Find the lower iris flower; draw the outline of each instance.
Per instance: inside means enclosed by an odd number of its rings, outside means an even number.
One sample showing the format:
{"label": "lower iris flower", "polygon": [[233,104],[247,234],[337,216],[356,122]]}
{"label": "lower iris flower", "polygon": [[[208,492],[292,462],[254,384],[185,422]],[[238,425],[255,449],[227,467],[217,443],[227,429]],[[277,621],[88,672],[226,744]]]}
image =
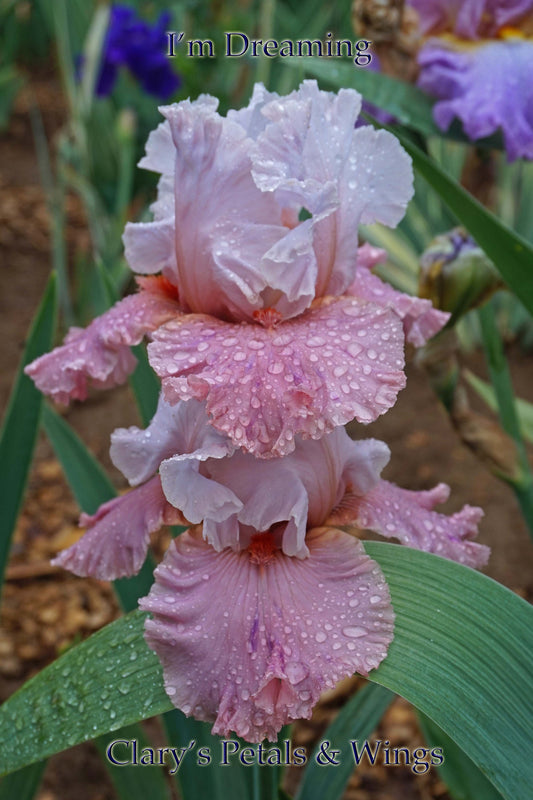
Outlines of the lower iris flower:
{"label": "lower iris flower", "polygon": [[282,459],[259,460],[241,451],[208,424],[204,404],[193,400],[171,406],[161,397],[155,418],[147,429],[118,429],[112,436],[111,457],[136,489],[104,505],[93,517],[81,519],[90,528],[80,541],[59,555],[56,562],[79,574],[111,579],[138,571],[147,552],[149,534],[165,522],[192,523],[193,527],[173,541],[156,573],[153,589],[139,604],[153,615],[146,623],[146,639],[162,661],[167,692],[177,708],[200,719],[215,721],[213,731],[227,736],[231,730],[250,741],[274,738],[283,724],[309,715],[321,692],[355,671],[365,675],[384,658],[393,635],[393,613],[388,590],[380,567],[367,556],[359,539],[334,527],[347,524],[371,529],[399,542],[479,567],[486,562],[489,549],[472,541],[482,512],[469,506],[450,517],[434,512],[434,506],[448,498],[445,484],[424,492],[405,491],[379,478],[390,454],[386,444],[375,440],[352,441],[341,427],[317,441],[296,439],[294,452]]}

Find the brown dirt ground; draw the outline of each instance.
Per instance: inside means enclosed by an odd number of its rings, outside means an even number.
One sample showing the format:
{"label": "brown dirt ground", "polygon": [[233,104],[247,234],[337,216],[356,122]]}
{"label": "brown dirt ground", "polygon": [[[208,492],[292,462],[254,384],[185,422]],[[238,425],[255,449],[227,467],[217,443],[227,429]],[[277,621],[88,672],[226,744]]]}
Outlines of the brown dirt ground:
{"label": "brown dirt ground", "polygon": [[[80,579],[48,566],[49,558],[77,538],[78,510],[47,442],[40,437],[25,502],[17,529],[4,591],[0,632],[0,694],[3,699],[58,655],[64,647],[111,621],[119,611],[108,583]],[[508,488],[492,476],[458,440],[443,410],[439,407],[425,376],[410,360],[407,385],[392,412],[366,428],[364,434],[384,439],[392,449],[392,458],[384,476],[409,489],[424,489],[444,480],[453,490],[445,511],[455,511],[467,502],[485,509],[479,540],[492,547],[492,557],[486,573],[527,598],[533,593],[533,548],[515,501]],[[28,115],[29,93],[20,97],[9,130],[2,137],[2,159],[0,163],[0,245],[1,251],[0,340],[2,344],[0,379],[0,410],[3,414],[28,328],[50,272],[48,215],[38,173]],[[39,800],[110,800],[116,795],[92,744],[85,744],[52,758],[38,796]],[[124,479],[111,465],[108,456],[109,436],[114,427],[140,423],[127,386],[104,394],[94,394],[86,404],[75,404],[65,416],[109,470],[118,488],[124,488]],[[425,800],[449,797],[435,772],[415,778],[408,768],[376,767],[357,771],[345,795],[352,800]],[[391,708],[380,725],[379,735],[395,745],[415,747],[422,743],[414,712],[401,698]],[[295,735],[299,743],[310,745],[361,680],[345,681],[318,706],[312,722],[298,726]],[[32,84],[51,142],[63,116],[58,86],[49,77]],[[533,401],[532,356],[514,348],[509,354],[517,394]],[[73,198],[69,206],[68,244],[70,252],[86,245],[86,234],[78,205]],[[468,359],[469,367],[485,378],[483,359],[477,355]],[[158,541],[160,551],[168,537],[163,532]],[[295,774],[288,775],[288,788],[294,788]]]}

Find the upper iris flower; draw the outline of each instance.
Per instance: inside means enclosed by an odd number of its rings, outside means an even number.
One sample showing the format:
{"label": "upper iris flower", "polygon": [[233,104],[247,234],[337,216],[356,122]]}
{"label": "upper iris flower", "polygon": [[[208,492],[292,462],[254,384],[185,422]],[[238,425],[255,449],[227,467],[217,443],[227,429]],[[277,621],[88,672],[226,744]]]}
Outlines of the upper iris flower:
{"label": "upper iris flower", "polygon": [[420,73],[419,86],[440,99],[434,106],[435,121],[443,129],[447,129],[455,116],[461,120],[466,134],[472,139],[486,137],[501,129],[509,159],[524,158],[533,159],[533,46],[531,39],[533,32],[533,3],[529,0],[467,0],[463,2],[444,0],[409,0],[419,13],[422,32],[431,36],[419,54]]}
{"label": "upper iris flower", "polygon": [[150,332],[149,358],[170,403],[193,398],[205,400],[210,423],[243,449],[263,457],[284,455],[294,449],[294,435],[315,439],[352,419],[368,423],[391,407],[404,383],[404,338],[419,346],[442,327],[449,315],[434,310],[429,302],[397,293],[369,272],[382,253],[366,247],[358,251],[358,223],[397,225],[412,194],[412,171],[409,158],[390,132],[355,127],[362,99],[354,90],[341,90],[338,95],[320,91],[314,81],[305,81],[299,90],[281,99],[257,85],[248,108],[219,116],[216,99],[204,96],[161,109],[167,119],[150,136],[142,166],[161,173],[153,222],[127,225],[124,238],[127,258],[135,272],[162,276],[140,279],[141,292],[122,301],[83,331],[73,330],[63,347],[37,360],[27,370],[41,389],[61,401],[86,397],[88,381],[100,387],[122,381],[135,364],[128,347]]}
{"label": "upper iris flower", "polygon": [[379,478],[390,454],[386,444],[375,440],[352,441],[341,427],[317,441],[296,440],[295,450],[284,459],[260,460],[238,450],[208,424],[204,405],[193,400],[171,406],[161,397],[157,412],[148,429],[118,429],[112,436],[111,458],[137,488],[105,505],[91,518],[84,518],[90,529],[80,541],[59,555],[55,561],[78,574],[110,579],[132,574],[140,569],[146,554],[149,533],[165,522],[179,521],[198,525],[174,540],[157,570],[152,591],[139,604],[154,616],[146,622],[146,639],[162,661],[167,694],[184,713],[215,722],[214,732],[227,736],[232,731],[252,742],[275,737],[282,725],[300,717],[308,717],[321,692],[355,671],[366,674],[384,658],[393,634],[393,615],[388,588],[379,566],[366,555],[360,540],[331,526],[351,523],[472,566],[483,565],[489,549],[472,541],[482,510],[467,506],[450,518],[432,510],[448,497],[445,484],[424,492],[405,491]]}

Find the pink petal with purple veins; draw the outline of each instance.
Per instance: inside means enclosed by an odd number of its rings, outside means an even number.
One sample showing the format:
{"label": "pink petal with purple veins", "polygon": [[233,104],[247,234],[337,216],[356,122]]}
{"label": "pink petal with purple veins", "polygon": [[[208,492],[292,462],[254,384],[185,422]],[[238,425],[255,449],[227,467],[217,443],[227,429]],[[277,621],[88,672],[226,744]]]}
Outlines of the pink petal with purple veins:
{"label": "pink petal with purple veins", "polygon": [[433,511],[433,507],[449,499],[449,486],[440,484],[430,491],[411,491],[402,489],[386,481],[380,481],[377,486],[361,497],[345,498],[342,510],[328,519],[328,524],[341,524],[341,519],[349,520],[360,527],[375,531],[388,538],[396,538],[404,545],[436,554],[476,568],[480,567],[487,563],[490,553],[489,548],[471,541],[478,533],[477,526],[484,512],[479,508],[466,505],[461,511],[449,516]]}
{"label": "pink petal with purple veins", "polygon": [[179,512],[168,503],[162,491],[158,475],[142,486],[103,504],[94,515],[81,514],[80,525],[87,526],[88,530],[79,541],[59,554],[52,562],[82,577],[92,576],[102,580],[111,580],[135,574],[139,571],[146,557],[150,535],[164,524],[182,524],[184,520]]}
{"label": "pink petal with purple veins", "polygon": [[161,293],[144,290],[136,294],[126,297],[101,316],[97,318],[85,329],[71,328],[63,345],[40,357],[26,367],[25,371],[34,381],[38,388],[58,402],[66,404],[72,399],[86,399],[89,385],[99,388],[106,388],[124,382],[135,366],[136,360],[129,348],[142,340],[143,336],[174,317],[180,310],[177,302]]}
{"label": "pink petal with purple veins", "polygon": [[349,288],[347,293],[357,297],[394,310],[402,320],[407,341],[418,347],[423,345],[444,327],[450,316],[449,312],[444,312],[434,308],[429,300],[412,296],[396,290],[370,271],[377,264],[386,260],[388,254],[383,250],[366,244],[359,248],[355,280]]}
{"label": "pink petal with purple veins", "polygon": [[300,316],[282,323],[276,328],[265,328],[257,324],[230,324],[205,315],[185,316],[175,319],[155,332],[148,349],[151,366],[162,379],[165,396],[170,403],[193,398],[206,400],[206,409],[215,428],[229,436],[235,444],[261,457],[285,455],[294,449],[294,436],[301,433],[304,438],[316,438],[356,417],[361,422],[371,422],[393,405],[398,392],[405,385],[403,349],[403,332],[400,320],[394,312],[353,298],[343,297],[338,299],[328,298]]}
{"label": "pink petal with purple veins", "polygon": [[366,674],[383,660],[393,636],[393,616],[388,589],[379,566],[367,557],[358,541],[337,530],[317,529],[308,534],[309,557],[302,560],[287,557],[257,536],[248,551],[216,553],[202,538],[199,531],[184,534],[174,541],[155,574],[156,581],[148,597],[141,600],[139,605],[154,616],[146,621],[146,640],[162,662],[166,690],[173,703],[187,715],[214,722],[213,733],[228,737],[233,731],[252,743],[275,738],[283,724],[303,717],[308,718],[321,692],[355,671]]}

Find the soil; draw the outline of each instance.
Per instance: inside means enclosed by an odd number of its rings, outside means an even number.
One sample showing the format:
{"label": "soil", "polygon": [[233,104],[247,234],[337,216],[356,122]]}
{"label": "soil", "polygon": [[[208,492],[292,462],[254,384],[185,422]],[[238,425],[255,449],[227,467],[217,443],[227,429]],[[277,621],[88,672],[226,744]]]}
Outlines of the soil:
{"label": "soil", "polygon": [[[111,586],[101,581],[79,579],[49,565],[49,558],[79,537],[77,508],[47,441],[39,439],[24,506],[18,523],[4,590],[0,631],[0,694],[2,700],[61,653],[63,649],[109,622],[119,613]],[[410,352],[407,387],[390,413],[354,435],[381,438],[389,444],[393,456],[384,476],[409,489],[426,489],[443,480],[451,486],[451,499],[443,509],[450,513],[469,503],[485,509],[479,540],[493,549],[486,573],[522,596],[530,598],[533,592],[533,548],[512,492],[491,474],[458,439],[445,413],[436,400],[425,374],[415,365]],[[0,371],[0,411],[4,411],[30,323],[50,272],[49,215],[40,182],[28,112],[31,95],[28,89],[19,97],[8,131],[2,135],[2,159],[0,163],[0,246],[2,253],[0,335],[2,343],[2,367]],[[38,796],[39,800],[112,800],[116,795],[101,761],[90,742],[51,758]],[[92,396],[85,404],[74,404],[64,415],[108,470],[118,489],[125,488],[124,478],[111,466],[108,455],[110,432],[116,427],[140,423],[129,388],[125,387]],[[424,800],[449,797],[434,771],[416,778],[407,767],[392,769],[376,767],[357,770],[345,794],[351,800]],[[414,712],[404,700],[398,699],[381,722],[378,736],[389,739],[392,745],[415,747],[423,743]],[[320,702],[312,721],[296,726],[295,739],[309,747],[361,680],[353,679],[344,682]],[[64,114],[59,90],[51,76],[32,81],[31,90],[41,109],[48,138],[52,143]],[[532,357],[513,346],[508,353],[516,392],[533,402]],[[87,235],[79,206],[73,197],[69,202],[68,246],[70,254],[87,246]],[[480,353],[464,359],[469,368],[485,379],[485,366]],[[293,791],[297,777],[293,772],[287,778],[287,787]],[[168,537],[163,531],[157,549],[162,549]]]}

